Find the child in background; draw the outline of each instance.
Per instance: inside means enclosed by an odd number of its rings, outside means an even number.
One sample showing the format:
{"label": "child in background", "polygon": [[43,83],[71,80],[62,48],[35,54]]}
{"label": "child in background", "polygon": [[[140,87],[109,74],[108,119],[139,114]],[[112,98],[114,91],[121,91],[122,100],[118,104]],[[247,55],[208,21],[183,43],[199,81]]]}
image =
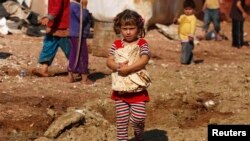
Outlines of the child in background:
{"label": "child in background", "polygon": [[[148,62],[150,57],[149,47],[147,41],[143,37],[145,36],[144,21],[140,15],[134,11],[130,10],[125,10],[120,13],[115,17],[114,22],[114,29],[117,34],[121,34],[121,39],[115,40],[111,48],[107,61],[107,66],[114,72],[118,72],[119,75],[123,76],[127,76],[140,70],[144,69]],[[117,139],[117,140],[122,141],[128,141],[128,128],[129,120],[134,130],[134,132],[136,141],[143,141],[144,125],[146,114],[145,105],[149,100],[149,96],[146,88],[140,91],[134,92],[129,92],[119,91],[113,90],[111,99],[115,100],[116,110]],[[131,48],[135,45],[138,49],[139,58],[132,64],[128,61],[117,63],[115,60],[116,51],[126,48]],[[112,79],[112,83],[116,80]]]}
{"label": "child in background", "polygon": [[69,82],[75,82],[76,80],[74,77],[73,73],[77,73],[78,75],[82,75],[82,80],[83,84],[93,84],[93,83],[88,77],[89,70],[88,69],[88,52],[87,41],[87,37],[90,31],[90,16],[89,12],[86,8],[87,4],[87,0],[72,0],[70,3],[70,38],[72,46],[71,49],[69,60],[68,73],[69,71]]}
{"label": "child in background", "polygon": [[202,36],[203,38],[200,39],[206,39],[205,37],[208,32],[209,26],[211,22],[213,23],[215,32],[216,32],[215,36],[215,40],[219,41],[223,39],[222,38],[220,35],[220,29],[221,31],[220,22],[220,4],[222,0],[205,0],[205,2],[203,6],[204,16],[204,24]]}
{"label": "child in background", "polygon": [[246,12],[246,5],[245,0],[232,0],[232,4],[231,9],[230,16],[232,19],[232,47],[236,48],[240,48],[244,46],[244,42],[243,35],[244,34],[243,30],[244,26],[244,22],[247,16],[248,16]]}
{"label": "child in background", "polygon": [[181,40],[181,64],[186,64],[186,65],[191,63],[193,58],[193,53],[192,51],[194,47],[194,37],[196,26],[196,20],[197,20],[194,14],[195,4],[193,0],[185,0],[183,6],[184,10],[184,14],[183,14],[179,17],[175,23],[179,24],[178,33],[179,37]]}
{"label": "child in background", "polygon": [[39,64],[41,64],[41,69],[36,68],[32,70],[32,73],[38,76],[44,77],[48,77],[49,76],[48,69],[49,67],[52,63],[59,47],[61,48],[67,58],[69,58],[70,50],[71,46],[70,42],[68,38],[69,32],[68,30],[69,26],[69,10],[70,0],[49,0],[48,3],[48,14],[47,16],[42,18],[40,22],[42,23],[40,24],[47,26],[46,30],[46,34],[43,43],[43,47],[40,54],[38,61]]}

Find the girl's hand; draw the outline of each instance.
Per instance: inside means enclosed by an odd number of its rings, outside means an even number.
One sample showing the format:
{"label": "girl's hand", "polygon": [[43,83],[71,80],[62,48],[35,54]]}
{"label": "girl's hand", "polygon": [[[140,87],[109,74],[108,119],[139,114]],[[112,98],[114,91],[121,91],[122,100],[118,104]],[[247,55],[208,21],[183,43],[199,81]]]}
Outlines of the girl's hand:
{"label": "girl's hand", "polygon": [[124,61],[126,62],[118,63],[118,67],[117,70],[120,75],[125,76],[129,74],[128,61]]}
{"label": "girl's hand", "polygon": [[38,22],[45,26],[47,26],[49,21],[50,20],[46,17],[44,17]]}
{"label": "girl's hand", "polygon": [[127,66],[128,65],[128,61],[124,61],[126,62],[118,63],[118,68],[122,68],[123,66]]}
{"label": "girl's hand", "polygon": [[245,11],[242,16],[243,16],[244,19],[246,19],[248,15],[247,14]]}

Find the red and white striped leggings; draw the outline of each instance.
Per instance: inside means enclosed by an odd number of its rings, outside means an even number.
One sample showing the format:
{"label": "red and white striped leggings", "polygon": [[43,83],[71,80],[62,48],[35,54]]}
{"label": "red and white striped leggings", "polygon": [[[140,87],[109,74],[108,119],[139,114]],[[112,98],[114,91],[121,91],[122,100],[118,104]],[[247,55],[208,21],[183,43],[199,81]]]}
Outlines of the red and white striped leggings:
{"label": "red and white striped leggings", "polygon": [[117,140],[120,141],[127,141],[128,139],[128,128],[129,120],[134,130],[136,140],[137,139],[142,141],[144,129],[144,124],[146,116],[145,106],[145,102],[132,103],[132,104],[127,103],[121,100],[117,100],[116,102],[115,100],[116,110],[116,116],[117,134]]}

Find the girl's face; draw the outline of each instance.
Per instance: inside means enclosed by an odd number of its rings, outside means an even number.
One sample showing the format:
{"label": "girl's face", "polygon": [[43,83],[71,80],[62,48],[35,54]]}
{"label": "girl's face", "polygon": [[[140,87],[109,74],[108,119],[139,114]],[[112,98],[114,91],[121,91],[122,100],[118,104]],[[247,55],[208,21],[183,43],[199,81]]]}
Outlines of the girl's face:
{"label": "girl's face", "polygon": [[194,9],[190,7],[186,7],[184,10],[185,15],[189,15],[188,16],[193,14]]}
{"label": "girl's face", "polygon": [[137,40],[138,32],[138,27],[135,25],[122,25],[121,28],[121,34],[126,42],[132,42],[136,40]]}

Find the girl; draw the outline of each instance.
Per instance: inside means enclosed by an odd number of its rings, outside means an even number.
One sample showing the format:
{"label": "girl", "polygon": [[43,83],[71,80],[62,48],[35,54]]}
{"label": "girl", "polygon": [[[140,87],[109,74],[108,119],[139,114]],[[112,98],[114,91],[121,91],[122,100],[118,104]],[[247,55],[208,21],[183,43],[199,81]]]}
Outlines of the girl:
{"label": "girl", "polygon": [[[147,41],[142,38],[145,36],[144,22],[143,18],[137,13],[131,10],[125,10],[117,15],[114,19],[114,30],[117,34],[121,34],[122,39],[115,40],[110,50],[109,56],[107,60],[107,65],[110,69],[117,73],[121,76],[128,76],[141,70],[145,68],[150,58],[149,47]],[[143,89],[132,91],[121,91],[113,90],[112,95],[112,99],[115,100],[116,110],[117,139],[120,141],[128,141],[128,128],[129,120],[134,130],[135,135],[136,141],[143,141],[144,126],[145,118],[146,118],[145,103],[149,101],[149,96],[145,86],[141,88]],[[139,57],[132,63],[129,61],[131,58],[126,59],[122,62],[117,63],[115,56],[118,55],[115,53],[121,49],[127,48],[131,48],[135,45],[139,52]],[[112,79],[113,84],[115,80]]]}
{"label": "girl", "polygon": [[243,38],[244,30],[244,22],[248,15],[247,16],[246,9],[247,6],[245,0],[232,0],[232,4],[231,9],[230,16],[232,19],[232,47],[237,48],[245,47],[244,42],[244,36]]}
{"label": "girl", "polygon": [[79,75],[83,74],[82,75],[82,79],[84,84],[93,84],[93,83],[88,77],[89,70],[88,69],[88,50],[86,40],[89,33],[90,25],[90,19],[89,12],[86,8],[87,4],[87,0],[72,0],[70,3],[70,38],[72,46],[69,59],[69,64],[68,68],[69,76],[69,82],[75,82],[76,80],[73,75],[73,73],[77,73]]}

